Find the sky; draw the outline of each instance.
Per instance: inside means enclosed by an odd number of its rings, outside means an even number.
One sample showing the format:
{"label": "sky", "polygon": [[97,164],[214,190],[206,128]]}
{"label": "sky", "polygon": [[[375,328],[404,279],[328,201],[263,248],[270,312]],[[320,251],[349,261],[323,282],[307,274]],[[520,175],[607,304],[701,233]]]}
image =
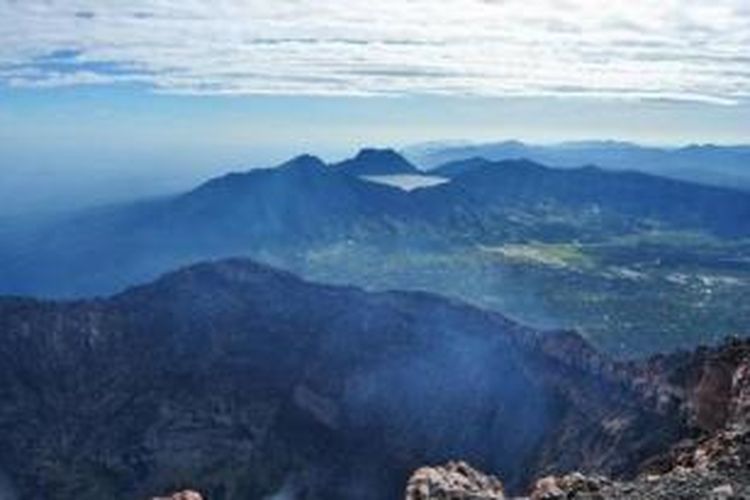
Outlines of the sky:
{"label": "sky", "polygon": [[750,3],[746,0],[511,0],[149,0],[0,0],[0,208],[6,212],[101,200],[180,189],[215,173],[271,164],[304,150],[331,159],[344,157],[363,145],[395,146],[440,139],[487,140],[520,139],[535,142],[607,138],[662,144],[750,142]]}

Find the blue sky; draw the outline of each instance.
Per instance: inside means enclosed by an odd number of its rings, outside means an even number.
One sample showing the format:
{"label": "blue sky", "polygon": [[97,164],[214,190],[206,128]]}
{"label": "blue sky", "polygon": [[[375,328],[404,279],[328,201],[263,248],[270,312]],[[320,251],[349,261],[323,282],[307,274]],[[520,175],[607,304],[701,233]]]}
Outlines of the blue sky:
{"label": "blue sky", "polygon": [[[111,199],[111,186],[118,186],[121,196],[177,189],[224,170],[269,164],[304,150],[337,159],[364,145],[400,145],[439,139],[557,141],[569,139],[610,138],[661,144],[700,142],[743,143],[750,135],[750,5],[744,0],[628,0],[411,0],[357,0],[235,1],[119,0],[0,0],[0,198],[5,207],[52,205],[54,185],[67,203],[72,199]],[[47,185],[34,198],[28,186]]]}

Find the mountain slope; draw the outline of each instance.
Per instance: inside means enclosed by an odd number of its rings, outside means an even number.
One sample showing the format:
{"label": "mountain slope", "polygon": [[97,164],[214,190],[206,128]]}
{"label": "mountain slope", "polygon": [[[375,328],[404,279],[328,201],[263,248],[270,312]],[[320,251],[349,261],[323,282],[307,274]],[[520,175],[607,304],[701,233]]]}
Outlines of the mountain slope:
{"label": "mountain slope", "polygon": [[494,209],[519,208],[530,210],[567,212],[587,216],[593,220],[611,224],[609,230],[613,232],[628,230],[615,224],[652,224],[675,228],[701,228],[723,236],[737,237],[750,233],[750,195],[743,192],[688,183],[632,171],[610,172],[591,166],[566,170],[549,168],[527,160],[492,162],[474,159],[460,164],[451,164],[445,168],[460,170],[451,182],[440,186],[423,196],[451,200],[454,205],[469,203],[490,212]]}
{"label": "mountain slope", "polygon": [[309,499],[380,499],[398,496],[406,477],[418,465],[462,455],[486,470],[501,470],[508,483],[519,485],[542,469],[579,466],[616,474],[631,474],[639,461],[661,450],[688,430],[673,407],[658,408],[618,375],[621,371],[573,334],[538,334],[501,317],[426,294],[393,292],[370,295],[357,289],[314,285],[287,274],[240,259],[192,266],[111,298],[72,302],[46,302],[21,298],[0,299],[0,398],[0,465],[23,498],[52,500],[139,499],[190,485],[215,500],[261,498],[276,491],[303,491]]}
{"label": "mountain slope", "polygon": [[22,245],[12,249],[0,268],[0,292],[21,294],[80,295],[108,293],[143,280],[150,279],[167,270],[202,259],[248,254],[262,250],[272,251],[281,247],[304,247],[329,241],[340,241],[343,237],[380,238],[394,235],[394,221],[413,212],[410,199],[403,196],[399,189],[372,183],[330,168],[314,157],[301,156],[275,168],[231,174],[211,180],[191,191],[174,197],[90,211],[42,227]]}
{"label": "mountain slope", "polygon": [[[648,365],[652,380],[656,374],[662,380],[653,387],[662,386],[661,398],[683,398],[688,400],[687,412],[703,431],[695,438],[676,442],[668,454],[644,464],[642,473],[636,478],[625,481],[567,471],[565,476],[549,476],[539,479],[530,490],[530,500],[552,499],[591,500],[643,499],[666,500],[678,498],[691,500],[745,498],[750,497],[750,343],[734,340],[714,349],[653,359]],[[430,500],[471,497],[480,500],[501,500],[505,498],[500,479],[480,473],[467,464],[451,462],[443,466],[421,468],[412,475],[406,489],[406,500]]]}

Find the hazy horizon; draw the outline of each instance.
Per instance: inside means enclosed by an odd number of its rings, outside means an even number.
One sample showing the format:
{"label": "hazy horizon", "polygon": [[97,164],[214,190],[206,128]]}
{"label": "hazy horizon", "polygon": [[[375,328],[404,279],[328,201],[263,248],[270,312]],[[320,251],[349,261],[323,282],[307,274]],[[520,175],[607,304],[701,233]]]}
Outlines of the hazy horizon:
{"label": "hazy horizon", "polygon": [[173,3],[166,0],[122,2],[0,0],[0,194],[3,214],[56,210],[172,192],[227,171],[272,165],[306,151],[330,160],[347,157],[363,146],[396,147],[437,140],[552,142],[607,139],[659,145],[700,143],[737,144],[750,142],[750,80],[747,56],[750,37],[750,12],[740,0],[722,0],[709,5],[694,1],[622,3],[553,0],[490,2],[475,0],[453,0],[443,3],[386,1],[373,10],[368,2],[272,2]]}
{"label": "hazy horizon", "polygon": [[601,137],[579,138],[568,140],[533,141],[515,137],[500,137],[486,140],[464,138],[436,139],[397,144],[372,141],[318,149],[302,145],[296,150],[293,146],[273,148],[241,146],[201,150],[156,151],[140,150],[123,152],[94,149],[83,152],[65,150],[47,158],[37,156],[40,151],[5,151],[1,165],[4,181],[0,189],[3,207],[3,217],[12,217],[76,211],[85,208],[173,194],[186,190],[213,177],[233,172],[273,167],[301,154],[312,154],[328,162],[336,162],[353,156],[362,148],[389,148],[400,150],[410,147],[452,145],[476,145],[509,142],[519,142],[529,145],[552,146],[570,143],[605,142],[623,142],[640,146],[673,149],[697,145],[747,146],[747,143],[686,142],[682,143],[638,142],[624,138]]}

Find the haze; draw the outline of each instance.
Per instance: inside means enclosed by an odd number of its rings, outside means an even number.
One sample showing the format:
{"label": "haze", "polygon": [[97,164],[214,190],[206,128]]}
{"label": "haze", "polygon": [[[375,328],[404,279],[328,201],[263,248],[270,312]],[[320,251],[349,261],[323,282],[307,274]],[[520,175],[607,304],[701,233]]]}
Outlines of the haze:
{"label": "haze", "polygon": [[740,0],[715,1],[623,2],[537,0],[494,2],[474,0],[381,2],[376,10],[365,1],[239,2],[122,2],[5,0],[0,3],[0,198],[4,215],[56,210],[181,190],[217,173],[273,164],[304,150],[332,159],[344,158],[363,145],[401,146],[436,139],[498,140],[515,138],[535,142],[604,138],[667,144],[747,142],[750,131],[749,91],[750,9]]}

